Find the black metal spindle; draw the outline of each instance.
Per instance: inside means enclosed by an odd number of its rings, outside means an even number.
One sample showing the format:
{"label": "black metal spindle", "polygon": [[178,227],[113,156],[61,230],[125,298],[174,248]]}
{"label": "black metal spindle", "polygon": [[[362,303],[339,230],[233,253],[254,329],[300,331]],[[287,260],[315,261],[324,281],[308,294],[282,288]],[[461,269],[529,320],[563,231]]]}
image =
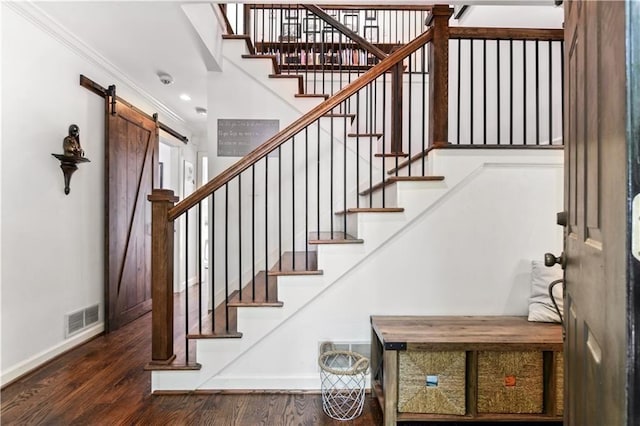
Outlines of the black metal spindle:
{"label": "black metal spindle", "polygon": [[368,132],[369,134],[369,208],[373,208],[373,193],[372,189],[373,183],[373,136],[375,129],[374,111],[373,104],[375,96],[375,87],[376,83],[373,81],[366,87],[372,87],[368,94],[369,98],[367,103],[369,110],[369,121],[371,128]]}
{"label": "black metal spindle", "polygon": [[[408,118],[407,116],[408,127],[407,131],[408,137],[408,149],[409,158],[411,158],[412,152],[412,118],[413,114],[412,103],[412,92],[413,94],[412,77],[413,71],[412,64],[412,60],[413,54],[410,54],[408,60],[408,65],[409,69],[408,74]],[[400,157],[396,156],[395,161],[395,175],[398,176],[399,162],[399,158]],[[411,166],[413,162],[409,161],[408,170],[408,175],[411,176]],[[400,80],[400,84],[402,84],[402,80]]]}
{"label": "black metal spindle", "polygon": [[513,39],[510,39],[509,42],[510,53],[509,72],[510,75],[509,80],[509,137],[509,144],[513,145],[514,140],[513,139],[513,112],[514,114],[513,107],[514,109],[513,100]]}
{"label": "black metal spindle", "polygon": [[333,213],[334,205],[333,201],[334,179],[334,117],[331,117],[330,122],[330,178],[329,189],[330,201],[329,206],[330,226],[331,238],[333,238],[334,230],[334,222]]}
{"label": "black metal spindle", "polygon": [[470,40],[470,71],[469,75],[470,81],[470,144],[473,145],[474,143],[474,75],[473,71],[474,67],[474,40]]}
{"label": "black metal spindle", "polygon": [[320,232],[320,193],[321,195],[320,187],[321,167],[320,161],[321,157],[320,152],[320,141],[321,131],[320,122],[319,119],[316,123],[317,131],[317,160],[316,164],[317,172],[316,204],[316,222],[317,220],[316,228],[316,232],[319,238]]}
{"label": "black metal spindle", "polygon": [[305,185],[304,183],[305,191],[304,190],[305,197],[304,199],[305,205],[304,209],[305,213],[305,229],[304,233],[305,237],[305,270],[309,270],[308,259],[308,248],[309,250],[308,237],[309,232],[308,225],[309,216],[308,201],[308,195],[309,191],[308,184],[308,162],[309,158],[308,153],[308,125],[305,129],[305,156],[304,154],[305,162]]}
{"label": "black metal spindle", "polygon": [[422,71],[422,107],[420,116],[422,121],[421,127],[422,131],[422,141],[421,145],[423,156],[422,154],[421,160],[422,176],[426,175],[425,174],[425,153],[424,155],[426,144],[426,122],[425,118],[426,114],[426,76],[427,72],[426,67],[426,47],[424,44],[421,49]]}
{"label": "black metal spindle", "polygon": [[527,145],[527,75],[526,40],[522,40],[523,50],[523,145]]}
{"label": "black metal spindle", "polygon": [[264,184],[265,196],[264,194],[265,202],[265,218],[264,222],[265,226],[265,240],[264,244],[265,248],[265,255],[264,253],[265,261],[265,300],[269,300],[268,272],[269,270],[268,253],[268,230],[269,226],[268,217],[268,160],[268,154],[264,157],[265,169],[265,175]]}
{"label": "black metal spindle", "polygon": [[226,332],[229,332],[229,303],[228,305],[229,298],[229,250],[228,241],[229,211],[228,207],[229,201],[229,197],[228,182],[225,185],[225,217],[224,221],[225,225],[225,233],[224,237],[225,247],[225,310],[225,328]]}
{"label": "black metal spindle", "polygon": [[539,90],[540,92],[539,83],[539,42],[537,39],[535,42],[535,103],[536,107],[535,111],[536,121],[536,131],[535,129],[536,137],[536,145],[540,145],[540,130],[539,107],[540,109],[539,100]]}
{"label": "black metal spindle", "polygon": [[251,196],[252,194],[251,209],[251,220],[252,224],[251,229],[251,247],[252,259],[251,263],[252,267],[252,276],[251,280],[252,290],[252,300],[255,301],[255,296],[256,294],[255,287],[256,282],[255,279],[255,221],[255,165],[254,163],[251,167],[252,184]]}
{"label": "black metal spindle", "polygon": [[282,268],[282,257],[283,253],[282,248],[282,163],[281,144],[278,147],[278,259],[280,260],[278,263],[278,268],[281,272]]}
{"label": "black metal spindle", "polygon": [[211,290],[210,295],[212,307],[211,322],[211,330],[212,334],[215,334],[215,310],[216,306],[215,301],[215,275],[216,271],[215,264],[215,227],[216,223],[215,218],[215,192],[211,194],[211,201],[210,230],[210,246],[209,267],[211,275],[210,282],[211,280]]}
{"label": "black metal spindle", "polygon": [[[356,139],[356,157],[355,161],[356,173],[356,207],[359,208],[360,206],[359,186],[360,180],[359,176],[360,174],[360,158],[359,151],[360,141]],[[356,94],[356,129],[360,129],[360,116],[359,111],[360,113],[360,90]],[[346,234],[346,227],[345,232]]]}
{"label": "black metal spindle", "polygon": [[291,174],[292,192],[291,196],[292,202],[292,269],[295,270],[295,232],[295,220],[296,216],[295,209],[295,155],[295,136],[293,136],[291,142]]}
{"label": "black metal spindle", "polygon": [[242,265],[242,213],[241,192],[242,194],[241,173],[238,176],[238,278],[239,300],[241,301],[243,300]]}
{"label": "black metal spindle", "polygon": [[497,95],[496,99],[497,99],[496,105],[497,107],[497,144],[500,145],[501,143],[501,126],[500,122],[501,116],[501,92],[500,65],[501,67],[500,58],[500,40],[496,40],[496,65],[497,75],[496,79]]}
{"label": "black metal spindle", "polygon": [[487,65],[486,42],[486,38],[483,41],[483,144],[486,145],[487,143]]}
{"label": "black metal spindle", "polygon": [[202,332],[202,219],[202,201],[198,203],[197,242],[197,259],[198,281],[198,326],[199,334],[203,333]]}
{"label": "black metal spindle", "polygon": [[[462,43],[462,39],[458,39],[458,44],[457,67],[457,105],[456,112],[457,116],[456,121],[456,133],[457,143],[460,144],[460,133],[461,107],[461,82],[462,78],[461,71],[461,59]],[[423,103],[423,111],[424,109],[424,100]]]}
{"label": "black metal spindle", "polygon": [[[386,136],[386,120],[383,116],[382,123],[382,132],[383,144],[382,142],[383,150],[382,158],[383,166],[381,167],[382,189],[382,208],[386,207],[386,190],[385,183],[386,171],[384,166],[385,162],[385,158],[384,156],[387,151]],[[386,110],[386,73],[384,73],[382,77],[383,84],[382,87],[382,111]]]}
{"label": "black metal spindle", "polygon": [[552,48],[552,42],[550,39],[548,42],[548,64],[549,86],[548,94],[549,104],[549,114],[548,125],[549,129],[548,133],[549,135],[548,140],[548,144],[551,145],[553,144],[552,129],[552,121],[553,105],[552,101],[553,71]]}
{"label": "black metal spindle", "polygon": [[[347,122],[346,118],[342,120],[343,122],[343,184],[343,204],[345,213],[343,216],[343,230],[346,234],[347,214],[346,216],[347,204]],[[344,104],[346,113],[346,101],[342,104]],[[357,185],[356,190],[357,192]]]}
{"label": "black metal spindle", "polygon": [[189,363],[189,305],[189,270],[188,266],[189,254],[189,241],[188,237],[189,231],[189,210],[184,216],[185,218],[185,288],[184,292],[185,298],[185,354],[186,365]]}

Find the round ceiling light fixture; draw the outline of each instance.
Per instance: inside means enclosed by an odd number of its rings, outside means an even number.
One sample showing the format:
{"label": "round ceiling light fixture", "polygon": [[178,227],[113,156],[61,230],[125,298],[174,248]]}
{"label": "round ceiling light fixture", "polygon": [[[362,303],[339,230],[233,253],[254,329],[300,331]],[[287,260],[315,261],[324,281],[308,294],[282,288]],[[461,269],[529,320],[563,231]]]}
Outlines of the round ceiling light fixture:
{"label": "round ceiling light fixture", "polygon": [[161,83],[165,85],[171,85],[174,81],[173,77],[169,74],[164,72],[160,72],[157,74]]}
{"label": "round ceiling light fixture", "polygon": [[186,101],[190,101],[192,99],[188,94],[184,93],[179,96],[181,100]]}
{"label": "round ceiling light fixture", "polygon": [[196,113],[200,115],[205,116],[207,115],[207,109],[202,107],[196,107],[195,109]]}

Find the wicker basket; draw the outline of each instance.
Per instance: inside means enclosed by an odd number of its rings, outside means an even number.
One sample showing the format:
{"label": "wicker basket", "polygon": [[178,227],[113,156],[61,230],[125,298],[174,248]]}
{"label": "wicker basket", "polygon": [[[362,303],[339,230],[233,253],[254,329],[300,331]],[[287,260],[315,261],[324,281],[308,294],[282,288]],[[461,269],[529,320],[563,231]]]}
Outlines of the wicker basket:
{"label": "wicker basket", "polygon": [[[338,420],[351,420],[359,416],[362,412],[364,404],[366,375],[369,368],[369,359],[357,353],[349,351],[343,351],[327,350],[320,355],[318,362],[321,369],[320,375],[323,410],[329,417]],[[328,348],[323,345],[323,349]]]}
{"label": "wicker basket", "polygon": [[417,351],[399,352],[399,385],[398,412],[449,414],[462,415],[466,414],[465,397],[466,352],[462,351],[432,352]]}
{"label": "wicker basket", "polygon": [[554,357],[556,376],[556,415],[562,416],[564,412],[564,361],[563,352],[554,352]]}
{"label": "wicker basket", "polygon": [[478,355],[478,399],[477,408],[479,413],[543,413],[543,354],[539,351],[523,352],[512,351],[508,352],[480,351]]}

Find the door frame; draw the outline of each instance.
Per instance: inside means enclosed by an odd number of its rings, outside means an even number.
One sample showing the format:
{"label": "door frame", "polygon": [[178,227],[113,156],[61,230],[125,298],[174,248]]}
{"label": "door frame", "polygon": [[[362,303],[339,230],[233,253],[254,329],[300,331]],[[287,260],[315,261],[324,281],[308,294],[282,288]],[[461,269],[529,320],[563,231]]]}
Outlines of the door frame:
{"label": "door frame", "polygon": [[627,384],[628,388],[627,403],[627,424],[632,425],[634,420],[640,419],[640,355],[640,262],[631,251],[631,242],[634,235],[640,233],[640,219],[632,216],[632,202],[635,195],[640,194],[640,165],[636,164],[640,156],[640,24],[640,2],[627,0],[625,5],[626,11],[625,23],[626,53],[627,107],[627,157],[628,175],[627,180],[629,193],[627,199],[627,223],[629,231],[627,235],[627,323],[628,348],[627,363]]}

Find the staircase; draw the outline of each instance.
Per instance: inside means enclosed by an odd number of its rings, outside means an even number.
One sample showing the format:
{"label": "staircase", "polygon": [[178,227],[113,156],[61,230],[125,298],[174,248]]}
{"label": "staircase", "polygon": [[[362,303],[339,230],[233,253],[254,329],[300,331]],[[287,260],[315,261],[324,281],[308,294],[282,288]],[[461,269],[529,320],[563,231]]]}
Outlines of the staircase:
{"label": "staircase", "polygon": [[[255,55],[247,38],[225,36],[225,44],[246,44],[246,52],[224,58],[248,73],[284,83],[303,115],[179,204],[169,191],[155,190],[150,198],[154,206],[154,297],[154,334],[152,391],[232,389],[319,389],[315,363],[319,344],[325,340],[367,343],[369,314],[523,314],[527,289],[511,287],[512,270],[496,272],[486,264],[495,255],[502,255],[503,264],[511,265],[549,249],[549,240],[561,240],[545,216],[561,207],[562,152],[551,149],[520,150],[487,148],[464,150],[432,142],[428,149],[402,141],[404,153],[388,149],[399,142],[386,140],[389,102],[372,96],[380,87],[385,92],[387,73],[435,37],[436,26],[392,54],[334,96],[304,95],[300,76],[283,76],[271,56]],[[173,306],[170,262],[173,245],[172,221],[192,222],[206,211],[210,215],[212,250],[209,270],[212,283],[184,293],[184,305]],[[174,312],[188,313],[181,331],[166,323]],[[524,250],[518,242],[499,241],[520,230],[528,238]],[[476,276],[474,265],[481,272],[478,286],[468,285]],[[402,134],[403,141],[411,140],[411,123]],[[174,331],[185,336],[176,340],[179,350],[173,348]],[[510,201],[522,195],[532,196],[517,204]],[[474,215],[480,223],[474,230]]]}

